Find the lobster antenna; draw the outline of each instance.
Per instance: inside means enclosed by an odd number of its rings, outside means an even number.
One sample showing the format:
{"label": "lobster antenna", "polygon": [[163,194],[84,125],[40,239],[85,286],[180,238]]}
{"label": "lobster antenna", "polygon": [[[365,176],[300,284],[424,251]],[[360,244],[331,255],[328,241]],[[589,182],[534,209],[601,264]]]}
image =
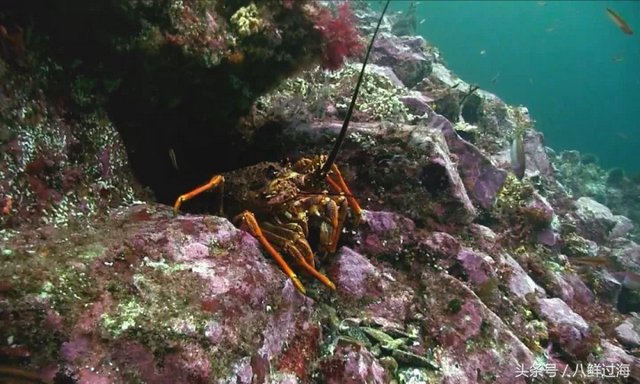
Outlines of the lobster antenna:
{"label": "lobster antenna", "polygon": [[363,64],[355,89],[347,114],[340,132],[327,160],[322,168],[318,172],[318,176],[317,180],[321,180],[325,178],[334,162],[336,158],[342,143],[344,140],[356,102],[359,91],[364,75],[366,66],[371,50],[384,16],[391,0],[387,0],[376,28],[372,39],[369,44]]}

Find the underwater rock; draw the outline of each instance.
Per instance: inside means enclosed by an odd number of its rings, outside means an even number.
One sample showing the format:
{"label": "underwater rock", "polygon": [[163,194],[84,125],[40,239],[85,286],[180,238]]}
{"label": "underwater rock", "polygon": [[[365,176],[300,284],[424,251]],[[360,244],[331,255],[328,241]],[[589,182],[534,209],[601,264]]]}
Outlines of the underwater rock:
{"label": "underwater rock", "polygon": [[476,147],[472,144],[461,139],[455,132],[451,123],[441,115],[432,115],[429,126],[442,131],[449,147],[450,151],[457,156],[457,166],[469,196],[473,198],[485,209],[491,209],[499,192],[503,185],[507,176],[507,172],[498,168]]}
{"label": "underwater rock", "polygon": [[460,79],[450,70],[440,63],[434,63],[432,67],[432,71],[429,75],[427,80],[429,84],[436,88],[443,88],[441,87],[453,88],[457,84],[461,84],[455,88],[462,87],[462,91],[467,91],[469,87],[469,84]]}
{"label": "underwater rock", "polygon": [[560,157],[563,162],[570,163],[575,165],[580,163],[582,158],[582,156],[579,151],[575,150],[565,150],[560,153]]}
{"label": "underwater rock", "polygon": [[623,238],[635,227],[632,221],[626,217],[621,215],[616,215],[613,217],[616,222],[615,226],[614,226],[609,235],[610,240],[611,239],[619,238]]}
{"label": "underwater rock", "polygon": [[396,281],[394,277],[395,272],[383,266],[374,265],[365,257],[346,247],[341,247],[335,261],[329,271],[328,275],[337,285],[341,287],[337,294],[338,301],[344,308],[348,308],[351,316],[357,317],[368,316],[380,318],[390,321],[400,323],[404,322],[409,306],[413,300],[414,293],[412,289]]}
{"label": "underwater rock", "polygon": [[527,216],[534,224],[547,226],[553,221],[555,214],[553,206],[542,196],[537,191],[533,191],[529,200],[525,202],[525,206],[522,209],[523,214]]}
{"label": "underwater rock", "polygon": [[[449,150],[441,132],[427,127],[398,124],[390,127],[383,123],[351,123],[350,130],[337,163],[351,188],[359,197],[360,201],[368,201],[368,207],[372,210],[392,210],[415,221],[446,225],[468,224],[475,218],[476,212],[458,172],[459,169],[453,161],[454,157]],[[340,123],[315,123],[310,125],[304,124],[296,125],[287,135],[287,139],[293,142],[299,156],[328,150],[333,143],[331,133],[340,131]]]}
{"label": "underwater rock", "polygon": [[[141,188],[134,181],[123,142],[112,123],[98,110],[73,119],[65,119],[67,105],[61,101],[53,102],[43,91],[47,86],[37,80],[40,76],[12,72],[3,67],[0,76],[0,133],[5,137],[0,140],[0,229],[17,229],[23,226],[39,227],[71,225],[106,214],[112,207],[128,205],[142,198]],[[0,58],[0,68],[5,64]]]}
{"label": "underwater rock", "polygon": [[625,346],[635,348],[640,346],[640,320],[635,313],[632,313],[630,317],[626,319],[623,323],[616,327],[615,331],[617,340]]}
{"label": "underwater rock", "polygon": [[[373,34],[380,20],[380,12],[373,9],[365,2],[354,2],[349,4],[354,15],[358,21],[357,27],[360,31],[368,35]],[[392,18],[393,20],[393,15],[389,12],[383,17],[379,32],[383,32],[390,33],[393,27]],[[330,6],[333,1],[319,1],[326,5]]]}
{"label": "underwater rock", "polygon": [[395,73],[392,68],[387,67],[369,63],[367,63],[367,70],[371,72],[385,77],[391,81],[394,86],[401,88],[405,88],[405,86]]}
{"label": "underwater rock", "polygon": [[363,221],[356,240],[358,244],[355,251],[369,255],[397,255],[401,253],[406,243],[412,242],[413,237],[415,230],[415,223],[409,219],[395,213],[385,212],[365,211]]}
{"label": "underwater rock", "polygon": [[575,353],[582,344],[583,341],[588,334],[589,326],[583,318],[572,310],[561,298],[546,298],[538,300],[535,309],[537,314],[543,319],[548,322],[550,327],[553,331],[551,335],[553,341],[558,343],[567,353]]}
{"label": "underwater rock", "polygon": [[320,374],[324,382],[330,384],[385,384],[389,382],[388,374],[375,357],[364,347],[352,344],[338,344],[332,356],[323,359],[319,362]]}
{"label": "underwater rock", "polygon": [[563,301],[570,305],[577,304],[584,304],[582,305],[593,303],[595,299],[595,295],[593,293],[581,279],[578,275],[571,273],[572,274],[566,273],[561,276],[561,280],[563,285],[563,293],[561,297]]}
{"label": "underwater rock", "polygon": [[457,260],[461,263],[464,273],[467,277],[469,282],[477,286],[478,286],[496,277],[496,274],[493,267],[495,261],[488,256],[464,247],[457,256]]}
{"label": "underwater rock", "polygon": [[420,249],[437,258],[447,260],[452,260],[457,257],[461,249],[461,244],[456,238],[446,233],[440,232],[432,232],[430,235],[422,239],[418,245]]}
{"label": "underwater rock", "polygon": [[502,254],[503,263],[510,267],[511,269],[508,285],[509,289],[513,294],[522,299],[526,299],[527,294],[535,293],[538,296],[544,296],[546,293],[544,289],[534,282],[532,278],[528,275],[516,260],[508,254]]}
{"label": "underwater rock", "polygon": [[600,283],[599,296],[613,306],[617,308],[620,293],[622,288],[622,283],[614,275],[609,272],[605,270],[596,271],[596,274]]}
{"label": "underwater rock", "polygon": [[493,252],[495,247],[495,243],[497,236],[491,229],[485,226],[476,223],[472,223],[468,228],[470,234],[474,239],[477,248],[489,253]]}
{"label": "underwater rock", "polygon": [[596,362],[603,365],[620,367],[621,364],[625,364],[629,366],[629,371],[628,382],[636,382],[640,381],[640,359],[627,354],[623,349],[607,340],[603,340],[601,344],[602,349],[602,353]]}
{"label": "underwater rock", "polygon": [[526,161],[526,170],[546,176],[553,176],[553,170],[550,164],[545,145],[544,136],[542,132],[530,130],[526,130],[523,137]]}
{"label": "underwater rock", "polygon": [[380,272],[371,262],[361,255],[346,247],[342,247],[339,252],[333,269],[330,274],[331,279],[342,288],[346,294],[362,298],[374,299],[378,297],[382,292],[386,284],[384,282]]}
{"label": "underwater rock", "polygon": [[600,243],[605,241],[609,236],[610,232],[617,223],[609,208],[588,197],[580,197],[575,203],[575,211],[578,227],[583,237]]}
{"label": "underwater rock", "polygon": [[553,326],[568,325],[576,328],[581,332],[586,332],[588,329],[588,325],[582,317],[576,313],[572,311],[570,307],[562,300],[558,298],[546,298],[538,300],[537,305],[537,311],[539,315]]}
{"label": "underwater rock", "polygon": [[[321,331],[309,317],[314,309],[313,301],[301,295],[276,265],[264,255],[257,241],[246,232],[238,230],[227,219],[211,216],[173,216],[170,206],[138,205],[133,207],[116,210],[109,219],[79,230],[57,229],[42,243],[27,232],[15,235],[3,245],[15,251],[0,271],[0,282],[8,276],[21,276],[13,287],[16,294],[2,299],[0,312],[22,314],[14,318],[0,315],[0,335],[5,341],[11,334],[16,343],[27,344],[37,365],[56,364],[59,372],[77,373],[88,366],[102,378],[117,370],[109,379],[116,383],[138,379],[152,382],[160,377],[177,382],[186,382],[188,378],[209,381],[226,376],[234,364],[240,364],[244,356],[259,356],[250,361],[254,374],[263,364],[258,361],[263,357],[281,362],[272,371],[293,367],[301,375],[308,374],[306,360],[316,353]],[[42,307],[43,319],[22,316],[36,307]],[[45,313],[64,313],[64,322],[49,321]],[[59,351],[64,360],[51,360],[50,351]],[[35,306],[28,305],[38,294],[44,300]],[[164,368],[157,362],[158,356],[164,356]],[[36,253],[28,254],[29,249],[41,249]],[[313,281],[304,281],[309,289]],[[42,327],[45,322],[54,326]]]}
{"label": "underwater rock", "polygon": [[[428,166],[424,168],[422,178],[427,189],[442,189],[437,183],[443,183],[449,186],[453,197],[460,206],[458,210],[458,221],[465,223],[469,223],[475,218],[476,212],[475,208],[467,195],[467,191],[458,173],[461,170],[459,164],[454,164],[451,159],[450,151],[442,136],[438,135],[434,135],[432,130],[417,128],[412,131],[408,144],[412,148],[421,150],[427,153],[432,153]],[[439,207],[440,212],[445,213],[445,206]],[[438,180],[438,173],[445,173],[439,178],[443,181]],[[459,155],[457,160],[460,161]]]}
{"label": "underwater rock", "polygon": [[412,88],[431,72],[431,68],[434,58],[431,54],[424,52],[423,47],[419,42],[425,40],[416,36],[400,38],[388,33],[381,33],[374,43],[370,59],[372,63],[383,66],[391,67],[394,72],[407,88]]}
{"label": "underwater rock", "polygon": [[545,228],[537,234],[537,241],[541,244],[551,247],[556,245],[560,239],[561,235],[561,223],[558,217],[554,215],[550,224]]}
{"label": "underwater rock", "polygon": [[609,257],[613,258],[613,259],[627,270],[637,273],[640,272],[640,246],[631,240],[620,238],[612,240],[609,244]]}
{"label": "underwater rock", "polygon": [[[528,368],[534,361],[533,353],[519,340],[505,323],[494,313],[463,283],[449,275],[424,272],[421,281],[428,294],[421,304],[426,315],[423,325],[424,331],[438,340],[443,349],[438,354],[437,363],[441,368],[442,382],[457,383],[467,382],[475,383],[479,377],[509,378],[509,383],[526,383],[523,378],[514,378],[513,367],[523,365]],[[454,301],[458,305],[451,305]],[[454,306],[456,311],[452,312]],[[510,351],[505,353],[499,351]]]}
{"label": "underwater rock", "polygon": [[[73,113],[103,107],[126,145],[129,164],[142,185],[153,190],[158,201],[169,205],[176,197],[210,178],[212,174],[225,172],[258,162],[263,155],[264,141],[238,129],[240,121],[251,113],[252,103],[291,75],[333,58],[332,67],[341,63],[343,58],[360,56],[363,44],[353,22],[335,23],[330,11],[312,1],[296,0],[294,6],[288,1],[246,3],[230,0],[184,2],[180,1],[145,1],[115,0],[95,6],[80,0],[69,0],[63,3],[46,3],[36,7],[30,2],[11,0],[7,6],[9,23],[31,28],[33,45],[28,46],[45,59],[39,66],[55,65],[56,71],[40,70],[54,88],[71,95]],[[173,150],[183,172],[176,171],[168,155],[169,148]],[[111,26],[114,21],[120,24],[119,29]],[[220,147],[227,147],[231,156]]]}
{"label": "underwater rock", "polygon": [[420,92],[415,91],[411,91],[408,96],[403,96],[399,97],[399,98],[409,110],[413,114],[418,116],[429,115],[432,111],[429,105],[433,100],[426,97]]}
{"label": "underwater rock", "polygon": [[[523,138],[525,153],[525,170],[527,176],[532,177],[539,175],[551,178],[554,174],[544,143],[544,137],[542,133],[537,131],[526,129],[523,134]],[[511,169],[510,157],[511,137],[507,136],[505,141],[501,150],[491,157],[503,168],[507,170]]]}

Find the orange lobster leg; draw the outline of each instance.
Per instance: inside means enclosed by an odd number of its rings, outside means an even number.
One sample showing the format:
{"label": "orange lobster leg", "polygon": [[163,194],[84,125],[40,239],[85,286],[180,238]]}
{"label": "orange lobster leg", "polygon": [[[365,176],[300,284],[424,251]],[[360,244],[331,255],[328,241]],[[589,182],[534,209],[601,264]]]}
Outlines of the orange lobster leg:
{"label": "orange lobster leg", "polygon": [[336,180],[331,179],[331,177],[327,175],[329,182],[333,188],[339,187],[339,190],[345,194],[352,209],[354,214],[355,226],[359,226],[362,216],[362,210],[355,198],[353,196],[350,190],[346,184],[337,166],[334,163],[331,168]]}
{"label": "orange lobster leg", "polygon": [[272,224],[268,222],[264,222],[261,224],[264,233],[269,240],[277,246],[284,248],[287,244],[291,243],[297,252],[307,263],[313,267],[315,264],[313,252],[310,246],[306,240],[306,237],[301,226],[295,223],[285,224]]}
{"label": "orange lobster leg", "polygon": [[275,248],[271,245],[262,232],[253,214],[249,211],[245,211],[234,218],[234,223],[240,219],[252,236],[253,235],[276,261],[280,267],[291,280],[294,285],[301,293],[306,294],[306,291],[296,274],[291,269],[283,258]]}
{"label": "orange lobster leg", "polygon": [[334,229],[333,235],[331,241],[331,248],[330,252],[332,253],[336,252],[337,247],[340,236],[345,222],[348,209],[348,203],[344,196],[340,196],[337,200],[339,201],[335,204],[339,204],[338,209],[338,218],[337,225]]}
{"label": "orange lobster leg", "polygon": [[[215,175],[208,183],[197,188],[187,193],[180,196],[176,201],[174,205],[174,214],[177,214],[182,203],[198,195],[203,192],[219,187],[220,189],[220,194],[222,195],[222,191],[224,187],[224,177],[221,175]],[[219,208],[219,214],[222,215],[222,201]]]}
{"label": "orange lobster leg", "polygon": [[[266,238],[272,243],[281,248],[290,256],[296,260],[298,264],[306,270],[310,274],[330,289],[335,290],[335,285],[325,276],[319,272],[310,264],[306,260],[302,252],[304,248],[298,248],[292,241],[274,234],[264,229],[263,233]],[[306,243],[306,240],[302,240],[297,243]],[[307,242],[306,247],[310,249]]]}

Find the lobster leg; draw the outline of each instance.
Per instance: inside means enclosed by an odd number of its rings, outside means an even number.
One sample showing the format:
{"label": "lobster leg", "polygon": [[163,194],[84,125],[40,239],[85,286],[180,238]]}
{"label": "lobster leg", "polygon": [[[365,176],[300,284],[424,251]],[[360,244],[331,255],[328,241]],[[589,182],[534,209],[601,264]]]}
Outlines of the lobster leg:
{"label": "lobster leg", "polygon": [[362,210],[358,203],[352,194],[345,182],[338,167],[334,163],[331,168],[332,173],[334,177],[333,179],[331,174],[327,176],[327,179],[332,188],[339,190],[336,192],[341,192],[345,194],[350,205],[353,211],[355,226],[359,225],[362,218]]}
{"label": "lobster leg", "polygon": [[336,204],[338,207],[338,215],[337,226],[333,230],[332,236],[330,241],[331,247],[330,252],[333,253],[336,251],[341,232],[344,225],[346,219],[348,208],[348,203],[344,196],[340,196],[335,198]]}
{"label": "lobster leg", "polygon": [[189,192],[178,197],[174,205],[174,214],[177,214],[182,203],[196,196],[205,191],[217,188],[220,195],[220,202],[218,212],[219,215],[222,216],[222,197],[224,189],[224,177],[221,175],[215,175],[208,183],[197,188]]}
{"label": "lobster leg", "polygon": [[[330,289],[335,290],[335,285],[325,276],[319,272],[309,263],[307,261],[303,253],[305,249],[311,249],[305,239],[300,239],[295,243],[287,238],[276,235],[267,230],[263,230],[263,233],[269,242],[282,249],[290,256],[297,261],[298,264],[310,274]],[[302,246],[303,243],[307,246]]]}
{"label": "lobster leg", "polygon": [[[234,222],[241,221],[250,234],[257,238],[261,244],[276,261],[280,267],[291,280],[294,285],[301,293],[306,294],[306,291],[296,274],[291,269],[281,255],[271,244],[261,229],[252,213],[248,211],[245,211],[235,217]],[[305,261],[301,255],[298,260],[301,266],[307,270],[327,286],[335,290],[335,285],[325,277],[318,272]]]}
{"label": "lobster leg", "polygon": [[334,200],[323,194],[319,194],[301,200],[302,207],[312,215],[323,219],[323,221],[320,225],[320,242],[325,252],[333,252],[332,250],[336,248],[335,244],[333,242],[336,237],[335,233],[338,229],[340,218],[340,214],[339,207]]}
{"label": "lobster leg", "polygon": [[[305,237],[302,227],[295,223],[288,224],[280,223],[277,226],[268,222],[264,222],[262,225],[263,231],[268,240],[280,247],[284,247],[283,242],[292,243],[296,250],[312,268],[315,264],[313,252]],[[270,234],[275,237],[277,240],[275,241],[268,235]],[[278,240],[282,240],[281,242],[276,241]]]}

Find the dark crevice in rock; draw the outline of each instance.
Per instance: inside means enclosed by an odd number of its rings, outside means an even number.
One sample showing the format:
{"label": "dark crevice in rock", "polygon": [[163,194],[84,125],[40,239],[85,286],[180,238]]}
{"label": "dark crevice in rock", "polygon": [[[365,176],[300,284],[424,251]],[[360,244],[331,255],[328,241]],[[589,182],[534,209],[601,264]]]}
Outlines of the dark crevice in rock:
{"label": "dark crevice in rock", "polygon": [[462,108],[461,114],[465,122],[474,125],[478,124],[482,116],[482,98],[476,95],[472,95],[467,98]]}
{"label": "dark crevice in rock", "polygon": [[442,166],[438,164],[431,163],[423,167],[422,170],[421,180],[424,187],[432,196],[436,197],[440,195],[440,194],[449,190],[450,185],[447,176],[446,169]]}

